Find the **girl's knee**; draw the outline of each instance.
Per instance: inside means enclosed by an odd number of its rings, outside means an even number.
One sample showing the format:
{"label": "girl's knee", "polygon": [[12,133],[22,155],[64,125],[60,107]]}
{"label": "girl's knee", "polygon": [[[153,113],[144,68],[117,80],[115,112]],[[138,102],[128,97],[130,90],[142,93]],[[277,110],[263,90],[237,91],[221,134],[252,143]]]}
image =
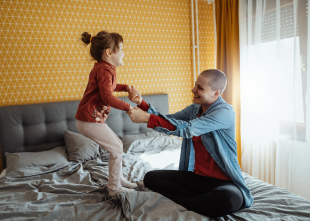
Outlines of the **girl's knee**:
{"label": "girl's knee", "polygon": [[122,153],[123,153],[123,143],[122,142],[118,144],[120,145],[117,146],[118,151]]}
{"label": "girl's knee", "polygon": [[115,145],[114,147],[110,152],[110,157],[115,158],[122,157],[123,151],[123,144],[117,144],[119,145]]}

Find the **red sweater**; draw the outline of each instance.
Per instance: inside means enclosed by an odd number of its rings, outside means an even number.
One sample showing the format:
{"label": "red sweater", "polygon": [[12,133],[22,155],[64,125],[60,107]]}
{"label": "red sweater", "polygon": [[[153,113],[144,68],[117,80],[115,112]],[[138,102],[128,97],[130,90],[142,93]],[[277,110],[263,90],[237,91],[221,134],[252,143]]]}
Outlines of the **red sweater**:
{"label": "red sweater", "polygon": [[79,104],[77,112],[75,118],[81,121],[103,123],[107,118],[110,112],[111,107],[122,110],[128,111],[131,105],[119,99],[113,95],[113,91],[122,92],[120,91],[128,92],[128,85],[116,83],[117,79],[116,74],[116,67],[109,63],[104,61],[100,61],[95,64],[89,76],[89,81],[85,91],[82,99]]}
{"label": "red sweater", "polygon": [[[228,177],[225,173],[218,165],[211,156],[204,146],[200,135],[196,137],[192,137],[193,144],[195,151],[195,158],[194,173],[204,176],[216,178],[216,179],[227,180],[231,181],[230,177]],[[156,115],[151,114],[151,116],[148,125],[149,128],[154,128],[159,126],[167,129],[171,131],[175,130],[177,128],[167,120]],[[137,106],[142,110],[146,111],[149,109],[149,105],[143,100],[140,106]],[[199,118],[202,115],[198,115]]]}

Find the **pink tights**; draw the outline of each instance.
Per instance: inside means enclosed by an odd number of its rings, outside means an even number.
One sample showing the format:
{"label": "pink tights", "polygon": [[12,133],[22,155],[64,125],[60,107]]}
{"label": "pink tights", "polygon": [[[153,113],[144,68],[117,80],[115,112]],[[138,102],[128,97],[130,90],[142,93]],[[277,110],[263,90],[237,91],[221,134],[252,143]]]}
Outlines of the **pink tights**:
{"label": "pink tights", "polygon": [[123,176],[122,169],[122,162],[123,144],[121,140],[117,136],[108,126],[108,125],[104,123],[100,123],[86,122],[77,120],[76,123],[77,128],[81,134],[97,143],[109,153],[110,153],[109,164],[109,174],[108,185],[107,185],[109,189],[116,190],[121,188],[121,182],[127,182]]}

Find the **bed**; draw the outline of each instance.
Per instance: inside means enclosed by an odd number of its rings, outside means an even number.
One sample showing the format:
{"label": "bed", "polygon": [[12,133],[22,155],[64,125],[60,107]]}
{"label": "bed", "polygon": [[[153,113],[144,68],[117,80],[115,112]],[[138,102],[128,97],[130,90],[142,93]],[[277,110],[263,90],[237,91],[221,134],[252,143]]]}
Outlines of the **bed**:
{"label": "bed", "polygon": [[[104,151],[90,159],[83,162],[71,161],[43,166],[35,162],[43,160],[38,158],[33,160],[31,166],[18,167],[6,174],[7,161],[5,152],[12,154],[19,153],[28,153],[35,154],[53,150],[57,147],[67,148],[64,135],[65,130],[74,133],[78,133],[75,123],[75,115],[79,101],[65,101],[48,103],[0,107],[0,142],[2,166],[5,170],[2,173],[0,180],[0,220],[185,220],[304,220],[310,220],[310,201],[281,188],[266,183],[245,173],[243,175],[246,183],[254,197],[254,202],[251,208],[244,208],[237,212],[223,217],[213,218],[200,215],[184,208],[161,195],[146,188],[143,184],[143,178],[146,172],[156,169],[178,169],[178,162],[180,154],[181,139],[155,133],[144,124],[133,124],[127,115],[122,111],[113,109],[107,120],[107,124],[124,142],[123,171],[125,178],[138,184],[138,191],[131,193],[123,193],[111,198],[106,188],[108,177],[108,164],[109,154]],[[159,94],[155,95],[144,95],[143,98],[163,114],[169,114],[167,94]],[[130,103],[127,97],[119,97],[123,100]]]}

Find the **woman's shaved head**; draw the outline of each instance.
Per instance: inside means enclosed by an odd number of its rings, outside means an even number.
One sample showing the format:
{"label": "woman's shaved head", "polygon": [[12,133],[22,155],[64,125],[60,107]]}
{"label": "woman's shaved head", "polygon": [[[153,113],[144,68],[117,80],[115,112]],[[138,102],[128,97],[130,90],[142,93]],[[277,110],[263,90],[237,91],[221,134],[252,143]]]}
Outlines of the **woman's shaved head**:
{"label": "woman's shaved head", "polygon": [[227,79],[225,74],[221,71],[217,69],[209,69],[204,71],[199,75],[203,75],[201,76],[208,78],[209,81],[208,82],[209,85],[213,91],[220,90],[220,94],[222,94],[226,87],[227,83]]}

